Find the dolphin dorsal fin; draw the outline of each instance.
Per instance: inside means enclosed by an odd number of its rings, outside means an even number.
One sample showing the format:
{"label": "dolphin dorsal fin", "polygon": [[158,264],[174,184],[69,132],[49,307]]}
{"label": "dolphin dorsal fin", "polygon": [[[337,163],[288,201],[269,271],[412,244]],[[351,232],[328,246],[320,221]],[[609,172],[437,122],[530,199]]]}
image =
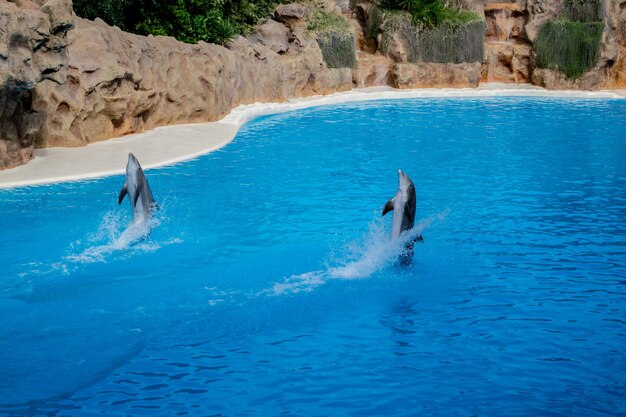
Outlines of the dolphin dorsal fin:
{"label": "dolphin dorsal fin", "polygon": [[382,214],[384,216],[385,214],[394,209],[394,203],[395,197],[391,199],[385,204]]}
{"label": "dolphin dorsal fin", "polygon": [[127,188],[127,183],[125,182],[122,187],[119,193],[118,200],[118,205],[121,204],[128,191]]}

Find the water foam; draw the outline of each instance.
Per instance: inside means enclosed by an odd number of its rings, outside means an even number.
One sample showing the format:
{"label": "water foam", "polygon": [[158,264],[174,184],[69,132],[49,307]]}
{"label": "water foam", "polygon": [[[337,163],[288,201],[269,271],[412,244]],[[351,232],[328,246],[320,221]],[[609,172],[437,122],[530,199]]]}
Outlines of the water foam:
{"label": "water foam", "polygon": [[383,218],[378,217],[370,223],[368,233],[363,237],[346,245],[341,256],[334,260],[335,266],[330,266],[325,269],[313,271],[291,276],[280,282],[274,283],[272,287],[261,292],[263,294],[276,296],[280,295],[311,291],[331,280],[342,280],[365,279],[382,270],[395,264],[397,260],[406,250],[406,244],[414,239],[435,222],[443,222],[448,214],[449,208],[440,213],[418,220],[413,229],[405,233],[398,239],[391,239],[389,232],[385,230]]}
{"label": "water foam", "polygon": [[[153,252],[165,245],[180,243],[181,239],[175,238],[160,242],[149,240],[150,233],[166,219],[163,210],[155,211],[153,216],[142,222],[133,222],[129,224],[124,215],[118,210],[105,213],[96,232],[88,236],[87,241],[90,246],[76,254],[67,255],[66,260],[75,263],[85,263],[104,262],[113,254],[121,254],[125,256],[131,256],[138,252]],[[76,242],[76,246],[80,246],[80,242]]]}
{"label": "water foam", "polygon": [[158,226],[167,220],[164,210],[159,209],[154,216],[145,222],[135,223],[128,219],[128,215],[124,212],[119,210],[112,210],[104,213],[96,231],[87,235],[84,239],[77,240],[70,245],[69,254],[56,261],[50,262],[32,262],[24,265],[25,270],[19,273],[18,277],[22,284],[30,285],[31,278],[52,275],[61,275],[68,276],[82,264],[88,264],[105,262],[113,256],[120,258],[126,258],[144,252],[153,252],[164,246],[181,243],[181,238],[172,238],[162,241],[157,241],[150,238],[151,232]]}

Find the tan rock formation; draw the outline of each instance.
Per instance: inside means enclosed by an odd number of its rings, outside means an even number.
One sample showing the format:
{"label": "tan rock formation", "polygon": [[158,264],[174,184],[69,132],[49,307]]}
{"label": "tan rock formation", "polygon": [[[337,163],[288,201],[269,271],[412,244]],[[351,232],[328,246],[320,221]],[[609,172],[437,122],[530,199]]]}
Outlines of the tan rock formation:
{"label": "tan rock formation", "polygon": [[527,41],[525,30],[528,14],[518,3],[487,3],[485,6],[485,15],[487,26],[486,38],[487,42],[492,41],[509,42],[515,42],[519,43]]}
{"label": "tan rock formation", "polygon": [[608,68],[608,81],[605,86],[611,88],[626,88],[626,0],[607,0],[605,4],[607,28],[606,34],[607,42],[604,42],[602,57],[605,61]]}
{"label": "tan rock formation", "polygon": [[603,84],[603,77],[601,73],[597,71],[590,71],[586,73],[581,77],[577,79],[568,79],[560,72],[552,70],[540,68],[535,68],[532,75],[532,84],[540,86],[549,89],[564,89],[587,90],[596,90],[599,86]]}
{"label": "tan rock formation", "polygon": [[[595,90],[602,88],[623,88],[626,84],[626,0],[602,0],[601,13],[604,25],[599,59],[596,66],[578,79],[568,79],[558,71],[536,68],[532,47],[540,27],[548,20],[559,17],[563,12],[563,0],[523,0],[515,3],[486,3],[485,10],[488,26],[486,50],[486,60],[483,76],[483,81],[524,82],[529,81],[537,85],[550,89],[572,89]],[[517,45],[507,47],[495,45],[496,41],[503,41],[500,37],[504,25],[504,31],[510,31],[510,42]],[[498,22],[496,18],[505,14],[507,12],[510,20],[502,19]],[[520,73],[519,68],[526,68]],[[523,43],[525,47],[518,46]]]}
{"label": "tan rock formation", "polygon": [[563,0],[526,0],[526,9],[528,13],[528,21],[525,26],[525,30],[526,36],[530,42],[534,42],[541,26],[544,23],[548,20],[560,15],[563,9]]}
{"label": "tan rock formation", "polygon": [[10,167],[28,162],[32,157],[32,151],[45,115],[32,108],[33,90],[38,84],[61,84],[66,81],[67,57],[67,48],[66,33],[73,25],[73,18],[70,0],[54,0],[33,2],[24,0],[14,2],[0,1],[0,169]]}
{"label": "tan rock formation", "polygon": [[38,139],[38,146],[75,146],[169,124],[208,121],[221,118],[237,105],[261,101],[280,101],[288,98],[350,89],[352,84],[350,69],[327,69],[317,43],[302,30],[291,30],[276,21],[265,21],[250,40],[238,36],[227,48],[202,42],[196,45],[188,45],[166,37],[144,37],[126,33],[101,21],[93,22],[76,18],[76,29],[71,32],[68,81],[63,85],[39,85],[35,91],[34,108],[48,115]]}
{"label": "tan rock formation", "polygon": [[485,64],[483,68],[482,82],[488,82],[519,83],[527,83],[531,81],[530,71],[531,67],[530,63],[531,45],[524,43],[512,43],[497,42],[491,43],[487,42],[485,46]]}
{"label": "tan rock formation", "polygon": [[376,54],[371,54],[360,51],[361,52],[357,52],[357,64],[353,71],[353,85],[358,88],[390,85],[389,74],[390,76],[390,70],[395,64],[391,59],[384,55]]}
{"label": "tan rock formation", "polygon": [[259,24],[254,32],[250,37],[250,40],[254,43],[258,43],[267,47],[278,54],[286,53],[289,49],[290,31],[286,26],[272,19],[267,19]]}
{"label": "tan rock formation", "polygon": [[[358,0],[354,6],[354,15],[361,28],[362,35],[357,37],[357,46],[362,50],[357,53],[358,59],[357,66],[353,72],[354,85],[360,87],[386,84],[400,89],[427,87],[431,88],[452,87],[476,87],[481,79],[481,62],[454,64],[431,62],[420,62],[420,47],[417,41],[419,30],[411,24],[410,15],[387,14],[379,8],[364,0]],[[369,33],[370,37],[364,35],[369,31],[375,30],[379,33],[376,40],[370,38],[375,34]]]}
{"label": "tan rock formation", "polygon": [[304,5],[296,3],[290,4],[282,4],[277,7],[274,14],[274,19],[285,24],[290,27],[297,25],[307,18],[309,14],[309,8]]}
{"label": "tan rock formation", "polygon": [[407,64],[399,63],[394,66],[390,75],[394,87],[399,89],[418,88],[466,88],[478,86],[481,78],[481,63],[476,62],[474,63],[448,64],[434,63],[427,63]]}

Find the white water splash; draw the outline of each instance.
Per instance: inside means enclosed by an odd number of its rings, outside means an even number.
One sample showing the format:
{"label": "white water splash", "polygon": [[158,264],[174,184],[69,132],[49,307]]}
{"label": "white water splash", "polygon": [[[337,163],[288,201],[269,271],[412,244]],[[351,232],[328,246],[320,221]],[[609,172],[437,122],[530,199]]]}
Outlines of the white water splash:
{"label": "white water splash", "polygon": [[131,255],[137,252],[153,252],[165,245],[180,243],[180,239],[175,238],[164,242],[154,242],[147,239],[154,228],[161,224],[164,218],[161,212],[156,212],[154,216],[142,222],[128,224],[120,210],[107,212],[104,216],[97,231],[88,237],[89,247],[77,254],[72,254],[66,257],[68,261],[76,263],[84,263],[105,262],[108,257],[115,253],[120,253]]}
{"label": "white water splash", "polygon": [[269,289],[264,290],[259,293],[259,295],[273,295],[275,296],[289,293],[308,292],[325,283],[328,278],[328,273],[324,270],[320,270],[316,271],[313,271],[297,275],[293,275],[282,282],[276,283]]}
{"label": "white water splash", "polygon": [[155,227],[167,221],[164,210],[160,209],[150,220],[140,223],[129,223],[128,217],[121,210],[113,210],[105,213],[102,218],[96,231],[88,235],[83,239],[77,240],[70,245],[69,253],[60,260],[53,262],[32,262],[24,265],[24,270],[18,274],[20,285],[30,285],[32,277],[55,275],[69,276],[82,264],[90,264],[100,262],[105,262],[113,255],[119,258],[130,257],[138,253],[153,252],[167,245],[182,243],[181,238],[173,238],[163,241],[156,241],[150,238],[150,234]]}
{"label": "white water splash", "polygon": [[437,214],[418,220],[413,229],[401,235],[400,239],[391,239],[389,232],[385,230],[382,218],[378,218],[370,224],[368,233],[361,239],[351,243],[346,246],[344,255],[335,262],[339,265],[329,267],[324,270],[318,270],[290,276],[281,282],[275,283],[271,288],[264,290],[259,294],[274,295],[290,294],[302,292],[309,292],[330,280],[339,279],[343,280],[367,278],[380,271],[396,263],[398,257],[406,251],[406,244],[414,239],[435,222],[443,222],[448,214],[449,209]]}

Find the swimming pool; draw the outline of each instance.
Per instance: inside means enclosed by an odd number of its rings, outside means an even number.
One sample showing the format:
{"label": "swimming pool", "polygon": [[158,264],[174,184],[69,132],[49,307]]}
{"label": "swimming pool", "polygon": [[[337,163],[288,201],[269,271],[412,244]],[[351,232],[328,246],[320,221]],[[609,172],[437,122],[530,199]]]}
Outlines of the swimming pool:
{"label": "swimming pool", "polygon": [[[0,263],[0,415],[264,415],[288,414],[301,416],[362,415],[621,415],[626,409],[626,100],[470,98],[367,102],[315,108],[260,118],[244,126],[234,141],[225,148],[189,162],[146,172],[160,208],[146,239],[143,230],[126,230],[133,217],[127,203],[116,206],[122,177],[0,191]],[[396,193],[398,167],[408,173],[416,184],[418,225],[424,237],[410,269],[394,266],[398,250],[388,243],[391,219],[379,216],[384,203]]]}

